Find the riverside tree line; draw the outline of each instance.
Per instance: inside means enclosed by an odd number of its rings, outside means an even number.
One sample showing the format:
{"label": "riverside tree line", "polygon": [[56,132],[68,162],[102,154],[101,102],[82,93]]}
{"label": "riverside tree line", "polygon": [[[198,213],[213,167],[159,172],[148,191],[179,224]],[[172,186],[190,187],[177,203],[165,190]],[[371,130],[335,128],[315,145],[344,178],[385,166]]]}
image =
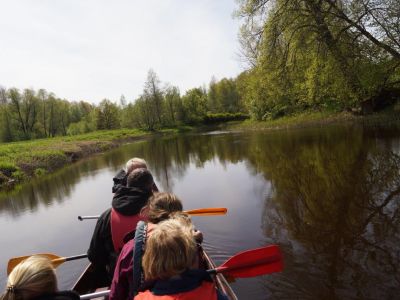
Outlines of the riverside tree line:
{"label": "riverside tree line", "polygon": [[128,103],[123,95],[118,103],[114,103],[105,98],[99,105],[94,105],[84,101],[72,102],[59,98],[43,89],[37,91],[30,89],[20,90],[13,88],[8,89],[0,88],[0,138],[2,142],[51,137],[62,135],[72,135],[85,133],[97,130],[127,128],[138,128],[147,130],[184,125],[192,125],[217,122],[217,121],[236,120],[246,118],[245,110],[239,96],[236,81],[232,79],[212,80],[207,89],[203,87],[190,89],[183,96],[177,87],[169,85],[163,87],[155,72],[150,70],[141,96],[132,103]]}
{"label": "riverside tree line", "polygon": [[247,116],[257,120],[266,120],[306,110],[352,111],[358,113],[367,113],[381,109],[400,99],[400,0],[238,0],[237,17],[242,19],[243,24],[240,30],[240,39],[243,57],[249,65],[249,69],[232,79],[212,80],[207,87],[194,88],[181,95],[178,88],[170,85],[162,86],[155,72],[150,70],[141,96],[132,103],[128,103],[122,95],[118,105],[106,99],[96,106],[85,102],[69,102],[43,90],[0,89],[0,141],[9,141],[83,133],[101,129],[138,128],[149,130],[171,126],[205,123],[243,118]]}

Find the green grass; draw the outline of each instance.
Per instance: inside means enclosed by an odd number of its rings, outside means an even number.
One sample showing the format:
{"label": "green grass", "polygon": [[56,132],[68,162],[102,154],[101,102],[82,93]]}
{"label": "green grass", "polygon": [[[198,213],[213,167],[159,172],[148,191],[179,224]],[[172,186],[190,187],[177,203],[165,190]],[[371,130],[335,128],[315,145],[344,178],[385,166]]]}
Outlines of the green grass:
{"label": "green grass", "polygon": [[264,121],[246,120],[242,122],[235,122],[228,125],[228,129],[239,130],[261,130],[274,129],[291,128],[313,126],[321,124],[325,124],[345,120],[349,120],[355,117],[348,113],[320,112],[303,112],[271,120]]}
{"label": "green grass", "polygon": [[0,172],[4,175],[0,177],[0,186],[7,183],[7,178],[12,179],[18,182],[31,176],[38,176],[61,167],[72,160],[78,158],[83,157],[95,152],[105,151],[122,143],[133,139],[146,136],[151,133],[138,130],[121,129],[121,130],[98,131],[82,135],[50,138],[0,144]]}

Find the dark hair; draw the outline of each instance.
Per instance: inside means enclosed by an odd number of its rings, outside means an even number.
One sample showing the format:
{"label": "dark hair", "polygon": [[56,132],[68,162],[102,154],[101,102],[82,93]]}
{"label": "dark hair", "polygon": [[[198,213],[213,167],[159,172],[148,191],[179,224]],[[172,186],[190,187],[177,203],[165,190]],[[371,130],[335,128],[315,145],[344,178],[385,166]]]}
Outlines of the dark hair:
{"label": "dark hair", "polygon": [[149,205],[148,217],[148,221],[152,223],[156,224],[160,222],[169,218],[171,213],[177,212],[181,212],[183,208],[181,200],[174,194],[165,192],[155,193],[151,198],[150,196],[148,207]]}
{"label": "dark hair", "polygon": [[128,176],[127,179],[127,187],[135,187],[150,191],[152,190],[152,187],[154,183],[153,177],[149,170],[148,170],[144,168],[134,169]]}

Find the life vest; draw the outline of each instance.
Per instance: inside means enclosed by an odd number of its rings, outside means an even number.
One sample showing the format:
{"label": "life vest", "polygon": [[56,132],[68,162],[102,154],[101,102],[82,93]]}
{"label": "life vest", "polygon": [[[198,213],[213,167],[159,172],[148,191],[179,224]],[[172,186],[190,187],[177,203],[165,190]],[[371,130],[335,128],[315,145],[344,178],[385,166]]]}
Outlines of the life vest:
{"label": "life vest", "polygon": [[114,249],[116,253],[119,253],[124,245],[123,240],[124,236],[131,231],[136,228],[137,223],[144,219],[139,214],[128,216],[123,215],[112,208],[111,211],[111,232]]}
{"label": "life vest", "polygon": [[154,295],[149,289],[143,292],[139,292],[137,296],[132,299],[134,300],[175,300],[173,299],[180,300],[191,300],[195,299],[208,300],[217,300],[217,291],[213,282],[203,281],[200,286],[190,291],[167,295]]}

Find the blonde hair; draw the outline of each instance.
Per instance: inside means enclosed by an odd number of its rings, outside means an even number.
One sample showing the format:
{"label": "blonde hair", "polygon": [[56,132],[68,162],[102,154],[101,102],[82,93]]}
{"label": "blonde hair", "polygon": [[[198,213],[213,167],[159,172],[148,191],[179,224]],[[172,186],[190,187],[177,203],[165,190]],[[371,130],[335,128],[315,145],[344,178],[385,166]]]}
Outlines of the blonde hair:
{"label": "blonde hair", "polygon": [[159,279],[167,279],[180,274],[191,267],[196,259],[197,249],[196,244],[192,232],[192,225],[188,226],[187,222],[183,222],[178,219],[171,219],[159,223],[148,238],[146,245],[146,250],[144,254],[142,263],[146,280]]}
{"label": "blonde hair", "polygon": [[145,160],[140,158],[135,157],[127,161],[125,169],[126,173],[129,174],[134,170],[140,168],[141,168],[147,169],[147,164]]}
{"label": "blonde hair", "polygon": [[148,221],[152,223],[156,224],[160,222],[169,218],[171,213],[177,212],[181,212],[183,208],[181,200],[174,194],[165,192],[159,193],[154,193],[152,197],[150,197],[148,207]]}
{"label": "blonde hair", "polygon": [[26,259],[17,265],[8,276],[6,291],[1,298],[3,300],[28,300],[39,296],[42,294],[52,293],[57,291],[57,281],[55,271],[49,259],[42,256],[35,255]]}

